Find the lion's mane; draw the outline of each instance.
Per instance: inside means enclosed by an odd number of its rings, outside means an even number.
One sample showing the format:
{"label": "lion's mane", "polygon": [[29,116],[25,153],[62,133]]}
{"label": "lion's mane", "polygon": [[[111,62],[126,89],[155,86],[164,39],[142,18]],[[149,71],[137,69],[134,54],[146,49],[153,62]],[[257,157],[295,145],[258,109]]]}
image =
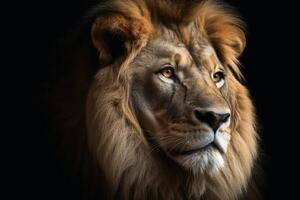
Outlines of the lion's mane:
{"label": "lion's mane", "polygon": [[[55,142],[59,144],[59,154],[67,163],[65,167],[81,178],[83,189],[86,193],[85,198],[95,198],[99,196],[108,198],[137,199],[175,199],[180,198],[236,199],[245,193],[249,192],[251,176],[257,156],[257,136],[255,128],[255,118],[254,109],[247,90],[240,82],[242,78],[238,66],[238,58],[245,46],[245,40],[241,21],[227,8],[213,1],[164,1],[110,0],[101,4],[92,11],[85,25],[89,30],[81,31],[68,56],[68,65],[64,66],[66,74],[58,81],[51,99],[51,110],[54,114],[54,122]],[[236,77],[229,81],[230,103],[233,121],[230,147],[225,155],[226,165],[217,176],[201,175],[190,175],[177,167],[170,166],[167,161],[164,166],[161,161],[161,157],[153,156],[153,151],[141,131],[133,111],[133,107],[128,100],[128,92],[132,83],[128,78],[128,66],[154,32],[159,25],[152,22],[158,21],[166,25],[171,21],[180,25],[184,42],[190,40],[183,26],[191,22],[198,23],[199,30],[210,40],[216,50],[220,59],[224,65],[229,67]],[[104,44],[99,43],[100,53],[93,46],[91,36],[87,32],[94,27],[100,27],[107,33],[114,32],[123,36],[126,40],[130,40],[126,47],[126,56],[112,63]],[[102,62],[109,66],[101,66]]]}

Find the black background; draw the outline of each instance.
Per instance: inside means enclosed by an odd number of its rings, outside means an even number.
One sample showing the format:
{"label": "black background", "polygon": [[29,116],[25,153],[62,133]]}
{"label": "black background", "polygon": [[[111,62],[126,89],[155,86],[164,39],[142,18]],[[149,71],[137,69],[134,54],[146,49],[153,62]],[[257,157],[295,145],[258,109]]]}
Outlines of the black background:
{"label": "black background", "polygon": [[[9,20],[9,33],[12,37],[9,51],[13,52],[11,63],[16,63],[10,72],[10,76],[4,77],[9,79],[5,86],[9,88],[8,96],[13,106],[7,106],[11,123],[7,124],[10,131],[5,131],[10,137],[6,154],[8,161],[4,163],[8,170],[4,171],[10,197],[24,197],[32,199],[72,199],[68,181],[62,180],[60,172],[55,162],[51,157],[51,153],[47,143],[46,130],[47,119],[43,112],[43,108],[40,103],[40,97],[45,91],[43,84],[48,78],[50,69],[49,56],[56,42],[75,28],[85,12],[98,1],[74,0],[67,0],[63,1],[53,0],[51,1],[23,2],[11,11],[18,14],[6,15]],[[229,4],[236,7],[248,26],[247,47],[241,59],[248,86],[253,97],[257,110],[260,126],[262,152],[261,160],[265,176],[265,186],[264,193],[265,199],[297,199],[292,195],[297,193],[297,184],[291,181],[297,181],[299,168],[298,146],[297,142],[300,132],[298,126],[298,109],[296,97],[298,92],[299,80],[298,74],[299,60],[297,45],[298,36],[296,32],[299,25],[297,21],[298,14],[293,5],[281,2],[271,1],[229,0]]]}

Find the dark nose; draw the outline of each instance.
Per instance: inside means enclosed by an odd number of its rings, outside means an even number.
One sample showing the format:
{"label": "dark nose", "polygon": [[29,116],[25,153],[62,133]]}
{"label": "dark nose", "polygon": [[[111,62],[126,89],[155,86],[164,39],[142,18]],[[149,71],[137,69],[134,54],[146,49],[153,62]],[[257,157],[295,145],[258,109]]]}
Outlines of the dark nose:
{"label": "dark nose", "polygon": [[212,111],[200,110],[196,110],[195,109],[194,114],[197,120],[203,123],[207,123],[214,131],[215,133],[221,125],[229,120],[230,117],[230,113],[217,113]]}

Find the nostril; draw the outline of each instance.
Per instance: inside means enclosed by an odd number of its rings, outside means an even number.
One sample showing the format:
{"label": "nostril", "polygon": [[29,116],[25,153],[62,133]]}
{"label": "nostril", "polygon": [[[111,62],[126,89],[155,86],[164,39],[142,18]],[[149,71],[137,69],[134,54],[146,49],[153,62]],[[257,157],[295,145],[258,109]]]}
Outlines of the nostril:
{"label": "nostril", "polygon": [[227,122],[230,117],[230,114],[228,113],[224,113],[226,114],[219,114],[223,116],[221,116],[222,120],[223,123]]}
{"label": "nostril", "polygon": [[209,125],[215,120],[214,118],[214,114],[212,112],[208,112],[195,110],[195,115],[198,120],[202,122],[208,123]]}
{"label": "nostril", "polygon": [[223,114],[213,112],[211,111],[200,110],[196,110],[195,109],[194,114],[197,120],[198,121],[202,123],[206,123],[207,124],[215,131],[224,123],[225,123],[229,120],[230,116],[230,113],[221,113]]}

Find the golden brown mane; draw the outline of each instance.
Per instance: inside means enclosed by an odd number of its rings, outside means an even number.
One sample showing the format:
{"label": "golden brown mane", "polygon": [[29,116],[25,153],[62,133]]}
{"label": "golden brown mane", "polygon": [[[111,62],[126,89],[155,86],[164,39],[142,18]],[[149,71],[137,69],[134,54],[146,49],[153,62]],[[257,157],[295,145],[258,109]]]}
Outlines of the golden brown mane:
{"label": "golden brown mane", "polygon": [[[95,198],[100,195],[107,198],[136,199],[176,199],[180,197],[195,199],[237,199],[249,190],[248,184],[250,179],[257,154],[257,135],[255,129],[255,114],[247,89],[233,76],[229,76],[230,103],[233,119],[231,145],[226,154],[227,164],[217,177],[198,175],[192,176],[185,173],[177,167],[167,167],[156,161],[161,158],[153,156],[151,148],[142,132],[131,104],[128,100],[130,85],[129,65],[136,56],[146,44],[148,40],[159,35],[161,26],[178,26],[182,39],[188,46],[191,40],[188,33],[190,24],[194,23],[201,34],[213,45],[223,65],[232,69],[237,75],[241,76],[238,66],[238,58],[245,48],[245,37],[240,19],[231,11],[215,1],[177,1],[166,0],[162,1],[146,0],[112,0],[102,3],[92,11],[91,35],[83,41],[88,41],[84,47],[84,53],[75,55],[80,57],[72,62],[70,77],[59,83],[59,89],[54,101],[56,105],[55,112],[62,113],[63,117],[58,120],[59,129],[62,139],[61,147],[66,159],[70,160],[71,165],[82,179],[88,195],[83,198]],[[112,53],[107,41],[112,34],[124,42],[122,52]],[[90,49],[97,49],[98,65],[105,69],[94,73],[95,66],[91,59],[95,52]],[[184,192],[183,185],[187,188]]]}

